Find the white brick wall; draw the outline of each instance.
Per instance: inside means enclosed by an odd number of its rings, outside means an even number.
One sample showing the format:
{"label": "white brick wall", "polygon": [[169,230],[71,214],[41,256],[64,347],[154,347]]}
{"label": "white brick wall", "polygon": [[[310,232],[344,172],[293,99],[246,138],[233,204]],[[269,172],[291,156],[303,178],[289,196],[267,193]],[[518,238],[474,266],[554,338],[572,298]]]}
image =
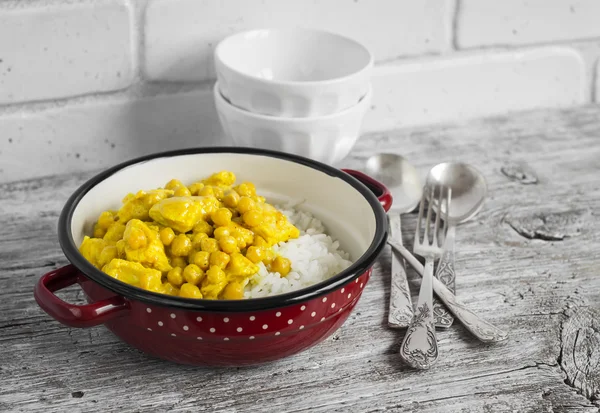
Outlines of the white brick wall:
{"label": "white brick wall", "polygon": [[379,61],[392,59],[401,56],[441,52],[450,41],[447,28],[449,24],[449,0],[425,0],[416,2],[411,0],[381,0],[373,1],[337,0],[317,1],[283,0],[246,1],[240,0],[201,1],[195,0],[155,0],[150,2],[146,14],[146,72],[149,79],[156,80],[183,81],[200,81],[214,78],[212,52],[217,42],[229,34],[246,29],[266,27],[289,27],[298,26],[324,28],[355,38],[365,44]]}
{"label": "white brick wall", "polygon": [[339,0],[317,1],[293,0],[57,0],[0,0],[0,182],[45,174],[104,167],[138,155],[161,150],[224,142],[215,112],[210,89],[214,78],[211,53],[215,44],[227,34],[248,28],[300,26],[322,28],[354,37],[369,47],[378,61],[373,76],[374,102],[364,124],[365,132],[389,128],[450,121],[544,107],[560,107],[600,101],[600,0],[420,0]]}
{"label": "white brick wall", "polygon": [[127,87],[132,80],[131,27],[128,8],[121,2],[59,5],[54,7],[15,8],[11,10],[0,10],[0,104],[59,98],[90,93],[112,91]]}
{"label": "white brick wall", "polygon": [[446,56],[425,61],[406,61],[377,68],[374,83],[375,106],[363,126],[368,130],[409,126],[427,123],[433,118],[438,121],[479,117],[495,113],[532,109],[540,106],[559,107],[585,103],[585,78],[582,59],[578,53],[568,48],[550,47],[520,52],[507,52],[461,56]]}
{"label": "white brick wall", "polygon": [[466,48],[497,45],[518,45],[540,43],[549,43],[570,40],[600,37],[600,1],[595,0],[462,0],[457,18],[457,45],[461,48]]}

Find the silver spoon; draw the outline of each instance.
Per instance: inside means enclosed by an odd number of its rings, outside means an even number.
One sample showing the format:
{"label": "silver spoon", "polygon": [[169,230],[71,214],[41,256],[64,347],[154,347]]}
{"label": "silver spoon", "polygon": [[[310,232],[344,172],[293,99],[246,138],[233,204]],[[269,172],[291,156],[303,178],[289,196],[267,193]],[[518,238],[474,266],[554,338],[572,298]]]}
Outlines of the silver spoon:
{"label": "silver spoon", "polygon": [[[401,155],[389,153],[382,153],[371,156],[366,162],[366,172],[374,178],[386,185],[391,192],[394,200],[392,208],[388,214],[389,225],[392,238],[402,245],[401,222],[401,214],[410,212],[416,208],[420,201],[423,187],[420,177],[416,169]],[[390,300],[388,316],[388,326],[394,328],[407,328],[413,317],[413,307],[407,279],[404,261],[396,254],[392,254],[391,263],[391,283]]]}
{"label": "silver spoon", "polygon": [[[448,162],[439,164],[433,167],[428,174],[425,185],[437,187],[443,185],[451,189],[452,193],[452,200],[448,218],[449,224],[459,224],[467,221],[477,214],[483,205],[487,192],[487,185],[484,177],[476,168],[464,163],[452,163]],[[434,208],[438,208],[434,197]]]}
{"label": "silver spoon", "polygon": [[[487,186],[484,176],[476,169],[468,164],[460,163],[442,163],[433,167],[428,174],[426,181],[426,186],[436,188],[443,186],[449,188],[452,195],[451,204],[448,219],[448,230],[444,246],[445,251],[438,265],[436,276],[442,282],[453,292],[455,291],[454,251],[455,247],[455,231],[456,225],[466,221],[476,215],[483,205],[487,192]],[[443,305],[438,300],[434,300],[433,310],[436,326],[445,328],[449,328],[453,322],[453,317]],[[433,207],[438,213],[437,197],[433,197]]]}

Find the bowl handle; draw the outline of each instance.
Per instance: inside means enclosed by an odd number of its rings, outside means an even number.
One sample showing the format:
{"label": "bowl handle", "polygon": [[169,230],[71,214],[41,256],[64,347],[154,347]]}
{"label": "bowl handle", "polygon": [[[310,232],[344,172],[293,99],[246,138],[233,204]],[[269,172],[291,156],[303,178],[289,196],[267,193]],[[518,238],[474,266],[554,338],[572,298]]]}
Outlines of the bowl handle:
{"label": "bowl handle", "polygon": [[61,323],[68,326],[81,328],[94,326],[105,323],[111,319],[124,315],[130,308],[129,303],[125,298],[118,296],[85,305],[78,305],[70,304],[62,300],[54,294],[54,292],[85,280],[84,276],[72,265],[68,265],[52,271],[42,276],[38,281],[34,290],[34,296],[39,306],[52,317]]}
{"label": "bowl handle", "polygon": [[385,185],[376,180],[362,172],[356,170],[348,169],[341,169],[346,173],[352,176],[358,180],[370,189],[378,198],[383,207],[386,212],[391,208],[393,200],[391,193]]}

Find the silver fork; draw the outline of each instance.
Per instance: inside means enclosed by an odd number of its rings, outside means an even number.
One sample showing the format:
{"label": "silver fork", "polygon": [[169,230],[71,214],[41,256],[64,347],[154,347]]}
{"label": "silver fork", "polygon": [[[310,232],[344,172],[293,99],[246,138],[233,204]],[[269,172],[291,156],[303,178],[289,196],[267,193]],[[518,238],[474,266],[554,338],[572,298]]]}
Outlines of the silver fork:
{"label": "silver fork", "polygon": [[[427,197],[424,191],[420,204],[413,249],[414,253],[424,257],[426,261],[416,311],[402,343],[400,350],[400,355],[407,364],[414,368],[421,369],[427,369],[436,361],[439,355],[435,330],[433,310],[433,293],[432,288],[433,278],[434,260],[439,258],[443,255],[442,240],[438,240],[438,236],[440,220],[440,213],[436,214],[432,232],[432,208],[433,202],[429,202],[424,227],[423,241],[420,237],[420,229],[422,225],[424,209]],[[449,211],[448,197],[443,196],[447,191],[446,187],[439,187],[438,212],[443,211],[441,207],[442,201],[446,201],[445,216]],[[435,187],[425,189],[431,191],[430,201],[434,199]],[[447,219],[444,219],[443,233],[444,237],[447,231]]]}

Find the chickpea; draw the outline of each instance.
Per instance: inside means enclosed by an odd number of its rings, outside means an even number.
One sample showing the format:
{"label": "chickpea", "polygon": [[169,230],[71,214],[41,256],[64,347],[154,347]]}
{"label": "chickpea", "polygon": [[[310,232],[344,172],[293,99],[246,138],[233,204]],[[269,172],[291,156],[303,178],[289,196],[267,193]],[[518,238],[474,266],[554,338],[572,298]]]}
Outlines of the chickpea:
{"label": "chickpea", "polygon": [[196,182],[189,186],[190,193],[193,195],[198,195],[200,191],[204,188],[204,184],[200,182]]}
{"label": "chickpea", "polygon": [[244,196],[243,195],[240,199],[237,207],[239,212],[242,214],[246,213],[246,212],[255,208],[255,204],[253,200],[248,197]]}
{"label": "chickpea", "polygon": [[211,217],[213,222],[216,226],[222,227],[227,226],[231,222],[232,214],[230,210],[226,208],[219,208],[213,213]]}
{"label": "chickpea", "polygon": [[234,190],[230,190],[225,195],[223,199],[223,202],[227,207],[234,208],[238,205],[240,199],[240,195],[235,191]]}
{"label": "chickpea", "polygon": [[172,179],[165,185],[165,189],[174,191],[180,187],[184,186],[181,181],[180,181],[176,179]]}
{"label": "chickpea", "polygon": [[224,197],[224,192],[223,188],[219,187],[213,187],[213,191],[214,195],[217,199],[222,200]]}
{"label": "chickpea", "polygon": [[198,195],[201,196],[214,196],[215,194],[212,186],[205,186],[199,191]]}
{"label": "chickpea", "polygon": [[175,189],[174,194],[174,196],[179,197],[191,196],[191,192],[187,187],[183,186],[182,186]]}
{"label": "chickpea", "polygon": [[205,233],[201,232],[193,235],[192,240],[192,246],[195,248],[201,248],[201,243],[203,239],[208,238],[208,235]]}
{"label": "chickpea", "polygon": [[221,251],[215,251],[217,252],[212,252],[210,255],[210,265],[213,266],[217,266],[221,268],[221,269],[225,269],[230,260],[230,256],[226,253]]}
{"label": "chickpea", "polygon": [[175,234],[172,228],[168,227],[164,227],[159,233],[161,242],[166,246],[169,246],[175,238]]}
{"label": "chickpea", "polygon": [[261,212],[256,209],[245,212],[243,215],[243,219],[244,221],[248,226],[253,227],[257,226],[261,224],[263,219],[263,216]]}
{"label": "chickpea", "polygon": [[174,268],[170,270],[167,274],[167,278],[168,282],[177,287],[181,286],[184,281],[183,276],[183,269],[180,267],[174,267]]}
{"label": "chickpea", "polygon": [[230,300],[242,299],[244,295],[244,287],[238,282],[232,281],[225,287],[222,294],[222,298]]}
{"label": "chickpea", "polygon": [[179,293],[179,297],[190,298],[201,299],[203,298],[202,294],[200,290],[196,285],[188,283],[184,283],[181,287]]}
{"label": "chickpea", "polygon": [[255,264],[257,264],[264,259],[264,251],[261,247],[253,246],[249,246],[246,253],[246,258],[250,259],[249,260]]}
{"label": "chickpea", "polygon": [[146,247],[147,243],[147,237],[141,229],[134,227],[128,226],[124,234],[124,239],[126,243],[130,248],[135,250]]}
{"label": "chickpea", "polygon": [[195,233],[204,233],[208,235],[209,236],[211,236],[213,232],[213,227],[207,222],[203,220],[199,220],[201,221],[197,222],[193,229],[194,234]]}
{"label": "chickpea", "polygon": [[183,277],[186,281],[188,283],[192,284],[197,285],[201,282],[205,275],[203,270],[198,267],[197,265],[193,264],[188,264],[183,271]]}
{"label": "chickpea", "polygon": [[214,231],[214,238],[218,240],[224,237],[226,237],[230,235],[230,230],[229,228],[225,226],[223,226],[216,228]]}
{"label": "chickpea", "polygon": [[185,258],[179,256],[171,258],[170,263],[171,266],[174,267],[178,267],[183,268],[187,265],[187,261]]}
{"label": "chickpea", "polygon": [[271,264],[269,268],[271,272],[277,272],[283,277],[287,276],[290,271],[291,267],[291,263],[290,260],[281,256],[277,256],[273,261]]}
{"label": "chickpea", "polygon": [[228,254],[231,254],[238,251],[238,240],[232,236],[226,236],[219,239],[219,245],[222,251],[223,251]]}
{"label": "chickpea", "polygon": [[213,238],[206,238],[202,240],[201,245],[201,250],[203,251],[210,252],[214,252],[219,250],[219,248],[217,240]]}
{"label": "chickpea", "polygon": [[235,188],[238,193],[242,196],[250,197],[255,195],[256,193],[256,189],[254,185],[250,182],[244,182],[239,185]]}
{"label": "chickpea", "polygon": [[210,257],[211,253],[210,252],[202,251],[197,251],[192,257],[192,258],[191,262],[196,265],[201,269],[205,271],[209,268],[210,264]]}
{"label": "chickpea", "polygon": [[184,234],[180,234],[174,238],[171,244],[171,254],[174,256],[178,256],[182,257],[188,255],[192,248],[192,241]]}

